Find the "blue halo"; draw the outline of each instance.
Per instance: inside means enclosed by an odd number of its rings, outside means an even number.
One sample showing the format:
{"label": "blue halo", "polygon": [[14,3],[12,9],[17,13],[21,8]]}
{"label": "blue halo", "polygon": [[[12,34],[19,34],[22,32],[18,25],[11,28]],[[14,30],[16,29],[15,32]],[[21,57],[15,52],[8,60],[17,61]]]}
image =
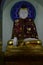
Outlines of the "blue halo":
{"label": "blue halo", "polygon": [[12,9],[11,7],[11,11],[10,14],[13,21],[17,19],[19,19],[19,17],[18,12],[22,5],[25,4],[29,11],[27,12],[29,12],[28,17],[29,18],[35,19],[36,15],[36,11],[34,7],[30,2],[24,1],[20,1],[13,5]]}

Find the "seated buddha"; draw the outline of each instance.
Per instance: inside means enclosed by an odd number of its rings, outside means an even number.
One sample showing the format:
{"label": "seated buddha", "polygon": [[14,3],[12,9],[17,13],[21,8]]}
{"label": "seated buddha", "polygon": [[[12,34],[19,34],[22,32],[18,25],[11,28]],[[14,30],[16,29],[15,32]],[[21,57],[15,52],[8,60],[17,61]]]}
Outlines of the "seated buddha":
{"label": "seated buddha", "polygon": [[24,6],[23,6],[19,9],[18,16],[19,14],[19,19],[16,19],[14,22],[12,34],[11,40],[7,43],[10,44],[11,41],[11,44],[13,40],[13,45],[16,46],[22,46],[32,44],[36,44],[37,46],[37,44],[41,45],[41,41],[39,40],[36,28],[34,21],[32,18],[28,18],[28,9]]}

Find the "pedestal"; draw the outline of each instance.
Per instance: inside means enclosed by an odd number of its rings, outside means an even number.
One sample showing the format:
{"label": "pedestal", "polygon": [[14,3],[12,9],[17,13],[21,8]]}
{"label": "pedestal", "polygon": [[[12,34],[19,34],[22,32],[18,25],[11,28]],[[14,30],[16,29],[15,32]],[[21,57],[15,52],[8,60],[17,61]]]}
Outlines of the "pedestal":
{"label": "pedestal", "polygon": [[5,52],[4,57],[4,65],[43,65],[43,48],[39,49],[41,48],[33,49],[28,49],[24,48],[24,49],[17,51],[18,50],[14,51]]}

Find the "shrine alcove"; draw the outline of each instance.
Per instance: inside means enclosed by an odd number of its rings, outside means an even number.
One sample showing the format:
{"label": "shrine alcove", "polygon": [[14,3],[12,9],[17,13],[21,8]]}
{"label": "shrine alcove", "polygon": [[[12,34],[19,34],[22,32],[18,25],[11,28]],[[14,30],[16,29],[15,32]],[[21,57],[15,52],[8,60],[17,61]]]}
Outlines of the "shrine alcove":
{"label": "shrine alcove", "polygon": [[[14,4],[14,3],[18,2],[19,0],[18,1],[10,1],[9,3],[7,2],[7,4],[4,4],[4,6],[3,6],[3,32],[2,35],[3,35],[3,50],[5,50],[6,47],[7,45],[8,40],[10,40],[11,37],[11,34],[12,34],[13,22],[10,16],[10,11],[11,11],[11,9]],[[33,0],[33,1],[29,1],[29,2],[34,5],[35,9],[36,9],[36,13],[38,14],[36,15],[35,22],[34,23],[36,24],[37,32],[38,32],[39,39],[43,41],[43,37],[42,37],[43,31],[42,28],[43,28],[43,25],[42,25],[43,23],[42,20],[43,20],[42,16],[43,17],[42,13],[43,14],[43,7],[39,3],[37,3],[38,2]],[[5,7],[5,5],[7,6]],[[8,4],[8,6],[7,5]],[[6,12],[8,12],[6,13]],[[27,0],[28,1],[28,0]],[[5,2],[6,3],[6,2]],[[7,16],[6,16],[7,15]],[[41,21],[41,22],[40,22]]]}
{"label": "shrine alcove", "polygon": [[[2,34],[3,40],[2,38],[3,44],[2,45],[3,59],[5,65],[10,65],[8,64],[13,65],[11,64],[15,65],[13,64],[20,65],[35,65],[35,64],[39,65],[43,65],[43,35],[42,37],[43,33],[43,29],[42,31],[43,25],[43,6],[35,0],[30,0],[22,1],[18,0],[17,2],[17,0],[13,1],[15,0],[9,1],[11,0],[6,0],[3,6],[3,21],[2,19],[3,23],[2,26],[3,30]],[[16,40],[16,44],[15,42]]]}

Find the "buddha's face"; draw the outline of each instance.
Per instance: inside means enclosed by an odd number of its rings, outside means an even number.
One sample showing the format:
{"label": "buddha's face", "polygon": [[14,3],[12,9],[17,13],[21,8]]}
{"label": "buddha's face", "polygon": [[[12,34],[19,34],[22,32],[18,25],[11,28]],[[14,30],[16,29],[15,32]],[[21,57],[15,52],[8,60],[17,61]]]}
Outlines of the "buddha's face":
{"label": "buddha's face", "polygon": [[28,9],[26,8],[21,8],[19,11],[19,17],[23,19],[27,18],[28,16]]}

